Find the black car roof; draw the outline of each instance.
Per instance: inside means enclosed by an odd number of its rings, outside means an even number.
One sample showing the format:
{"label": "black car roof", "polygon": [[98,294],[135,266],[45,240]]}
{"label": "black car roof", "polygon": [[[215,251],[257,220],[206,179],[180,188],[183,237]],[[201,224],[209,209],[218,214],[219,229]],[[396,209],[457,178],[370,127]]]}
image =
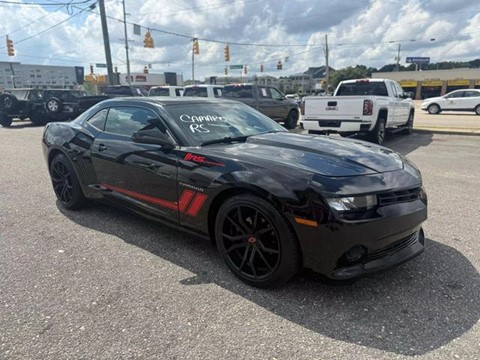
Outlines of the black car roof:
{"label": "black car roof", "polygon": [[239,102],[231,100],[221,98],[214,98],[178,97],[159,97],[154,96],[150,97],[125,97],[106,100],[101,103],[107,105],[113,105],[116,103],[122,103],[122,105],[130,104],[133,105],[137,105],[140,103],[147,103],[164,106],[165,105],[190,104],[202,104],[209,103],[213,104],[218,103],[239,103]]}

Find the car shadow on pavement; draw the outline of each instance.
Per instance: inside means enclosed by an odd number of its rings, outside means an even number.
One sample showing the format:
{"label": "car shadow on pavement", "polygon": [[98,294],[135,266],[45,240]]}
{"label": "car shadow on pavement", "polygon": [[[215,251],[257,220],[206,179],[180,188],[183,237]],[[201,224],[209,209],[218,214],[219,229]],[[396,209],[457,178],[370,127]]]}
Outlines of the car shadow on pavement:
{"label": "car shadow on pavement", "polygon": [[420,355],[435,350],[461,336],[473,327],[480,317],[480,302],[478,298],[480,287],[479,274],[469,260],[453,247],[428,239],[425,253],[413,260],[398,267],[351,282],[343,283],[324,281],[321,277],[299,275],[284,287],[272,290],[260,290],[244,284],[230,273],[211,242],[145,219],[134,214],[102,205],[96,205],[82,211],[76,212],[65,210],[57,201],[57,207],[68,218],[79,225],[114,236],[160,257],[195,274],[180,281],[183,286],[197,286],[213,283],[246,299],[289,321],[322,335],[338,340],[409,356]]}
{"label": "car shadow on pavement", "polygon": [[427,146],[432,143],[434,134],[431,132],[422,132],[414,130],[412,134],[406,136],[399,134],[392,134],[387,136],[383,145],[384,146],[400,153],[403,155],[407,155],[421,147]]}

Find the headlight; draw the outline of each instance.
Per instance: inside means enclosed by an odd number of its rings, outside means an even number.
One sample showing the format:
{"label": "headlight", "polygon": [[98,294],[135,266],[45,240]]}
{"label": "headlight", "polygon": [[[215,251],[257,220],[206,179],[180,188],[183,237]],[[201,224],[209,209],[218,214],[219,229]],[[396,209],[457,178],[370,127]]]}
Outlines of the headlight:
{"label": "headlight", "polygon": [[357,211],[366,210],[371,208],[377,205],[377,199],[376,195],[367,195],[365,196],[339,197],[337,198],[328,198],[326,199],[330,207],[336,210],[341,212],[352,211]]}

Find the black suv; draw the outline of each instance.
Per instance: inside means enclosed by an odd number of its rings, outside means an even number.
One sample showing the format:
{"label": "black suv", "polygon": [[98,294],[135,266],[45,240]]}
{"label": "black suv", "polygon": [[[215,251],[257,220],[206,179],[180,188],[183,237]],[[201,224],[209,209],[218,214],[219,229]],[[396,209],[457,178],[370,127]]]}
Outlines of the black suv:
{"label": "black suv", "polygon": [[222,92],[222,97],[242,102],[252,107],[278,122],[284,122],[286,129],[294,129],[297,125],[300,113],[298,102],[288,98],[276,88],[268,85],[252,84],[230,84],[223,87]]}
{"label": "black suv", "polygon": [[13,118],[18,118],[23,120],[29,118],[34,124],[43,125],[50,121],[62,121],[69,120],[74,118],[95,104],[108,98],[107,96],[88,96],[84,91],[78,90],[54,89],[36,89],[27,88],[23,89],[8,89],[2,94],[0,94],[0,125],[7,127],[11,125]]}
{"label": "black suv", "polygon": [[105,88],[103,93],[110,98],[123,97],[144,97],[148,96],[148,88],[141,86],[116,85],[112,85]]}

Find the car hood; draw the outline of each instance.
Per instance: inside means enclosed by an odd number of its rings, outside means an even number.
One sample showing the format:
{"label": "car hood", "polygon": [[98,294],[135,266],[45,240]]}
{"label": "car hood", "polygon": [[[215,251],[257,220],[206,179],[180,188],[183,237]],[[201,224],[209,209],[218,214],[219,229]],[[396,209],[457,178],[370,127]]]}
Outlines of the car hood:
{"label": "car hood", "polygon": [[335,177],[353,176],[375,174],[400,170],[404,166],[402,157],[395,152],[386,148],[359,140],[341,139],[336,139],[326,136],[301,135],[285,132],[251,136],[245,143],[235,144],[220,148],[216,147],[208,149],[214,156],[227,153],[229,158],[234,158],[240,161],[255,163],[260,166],[269,166],[275,165],[280,168],[293,167],[324,176]]}
{"label": "car hood", "polygon": [[430,98],[424,99],[423,104],[428,103],[440,101],[444,99],[443,97],[434,97]]}

